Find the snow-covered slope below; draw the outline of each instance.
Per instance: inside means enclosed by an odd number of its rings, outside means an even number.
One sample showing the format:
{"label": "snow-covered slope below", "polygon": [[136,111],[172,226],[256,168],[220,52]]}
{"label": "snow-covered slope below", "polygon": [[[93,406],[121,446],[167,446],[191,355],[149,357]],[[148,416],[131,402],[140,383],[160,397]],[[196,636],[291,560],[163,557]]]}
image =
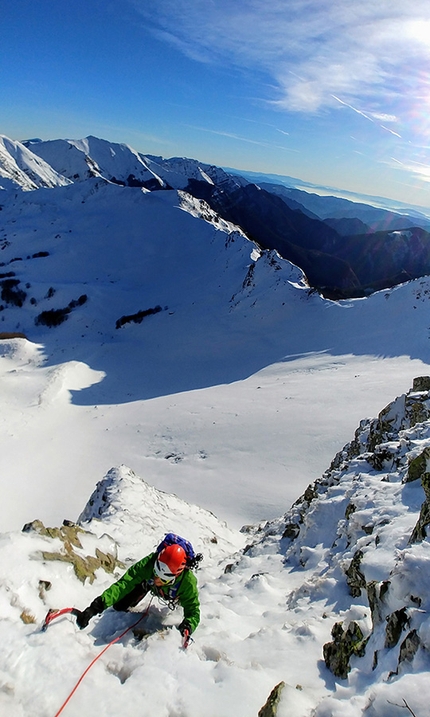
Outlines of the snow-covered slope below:
{"label": "snow-covered slope below", "polygon": [[[428,332],[428,280],[417,281],[363,300],[333,303],[309,291],[299,269],[270,252],[260,252],[238,229],[222,221],[202,202],[181,191],[148,192],[93,178],[51,191],[42,189],[9,197],[1,213],[1,293],[0,330],[8,336],[0,345],[1,396],[9,396],[0,415],[2,446],[0,461],[3,498],[0,508],[3,526],[19,528],[35,505],[43,520],[56,523],[68,507],[77,514],[97,475],[124,461],[158,487],[209,509],[236,526],[278,514],[280,504],[291,503],[324,468],[363,416],[371,415],[398,390],[406,390],[414,375],[425,373],[429,355]],[[15,491],[7,490],[12,465]],[[16,333],[27,336],[30,348],[22,338],[10,338]]]}
{"label": "snow-covered slope below", "polygon": [[[430,556],[427,532],[429,523],[430,377],[415,379],[414,388],[385,407],[376,419],[362,420],[353,440],[340,451],[326,471],[282,517],[234,532],[206,511],[153,488],[127,467],[114,468],[100,481],[76,524],[68,521],[59,529],[48,529],[40,522],[29,523],[23,532],[0,536],[1,602],[0,708],[11,717],[55,715],[91,662],[98,659],[67,704],[65,714],[87,716],[119,713],[124,717],[134,715],[138,701],[145,716],[220,717],[257,715],[276,684],[280,696],[276,717],[401,717],[407,708],[412,715],[425,716],[430,695],[427,676],[430,665],[429,573]],[[74,606],[82,609],[132,563],[154,548],[170,529],[189,538],[205,556],[198,577],[203,617],[188,651],[181,651],[177,630],[153,631],[179,623],[182,615],[154,602],[139,627],[149,635],[139,641],[131,629],[106,651],[107,645],[145,613],[148,598],[130,614],[108,610],[79,632],[71,615],[56,619],[43,634],[39,628],[48,609]]]}
{"label": "snow-covered slope below", "polygon": [[31,191],[41,187],[52,188],[69,184],[69,180],[56,171],[46,162],[38,157],[21,143],[0,135],[0,189],[6,189]]}

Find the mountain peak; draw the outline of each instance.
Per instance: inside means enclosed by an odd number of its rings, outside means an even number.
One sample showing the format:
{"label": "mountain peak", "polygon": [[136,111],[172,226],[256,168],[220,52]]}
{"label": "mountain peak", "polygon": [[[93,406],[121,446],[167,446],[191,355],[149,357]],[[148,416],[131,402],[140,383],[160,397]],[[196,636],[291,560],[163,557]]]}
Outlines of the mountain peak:
{"label": "mountain peak", "polygon": [[26,191],[34,190],[40,188],[50,188],[67,185],[70,182],[64,177],[58,173],[46,162],[38,157],[23,144],[19,142],[11,140],[4,135],[0,135],[0,187],[3,189],[20,189]]}

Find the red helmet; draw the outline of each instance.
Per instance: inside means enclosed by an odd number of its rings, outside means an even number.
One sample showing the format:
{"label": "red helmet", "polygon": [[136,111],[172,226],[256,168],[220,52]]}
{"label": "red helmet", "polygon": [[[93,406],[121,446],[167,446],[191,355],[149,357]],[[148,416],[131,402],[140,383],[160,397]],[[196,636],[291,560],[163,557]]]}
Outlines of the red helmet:
{"label": "red helmet", "polygon": [[166,547],[160,552],[155,561],[154,568],[154,574],[166,583],[174,581],[175,577],[185,570],[187,557],[185,551],[179,544],[174,544]]}

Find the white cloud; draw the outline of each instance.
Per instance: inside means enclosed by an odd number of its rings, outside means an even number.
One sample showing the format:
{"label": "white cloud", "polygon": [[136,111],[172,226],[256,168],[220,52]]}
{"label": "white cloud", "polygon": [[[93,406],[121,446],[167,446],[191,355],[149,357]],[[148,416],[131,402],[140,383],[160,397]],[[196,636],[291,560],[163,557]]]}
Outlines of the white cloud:
{"label": "white cloud", "polygon": [[406,162],[403,162],[396,158],[390,156],[390,161],[386,163],[390,166],[396,169],[400,169],[412,176],[419,179],[424,182],[430,183],[430,165],[427,163],[423,163],[416,161],[410,160]]}
{"label": "white cloud", "polygon": [[398,120],[397,116],[383,113],[371,113],[373,118],[377,121],[386,122],[390,122],[394,123],[398,121]]}
{"label": "white cloud", "polygon": [[331,95],[335,100],[342,105],[349,108],[354,112],[360,115],[371,122],[378,125],[382,129],[397,137],[401,138],[401,135],[397,132],[385,126],[381,121],[392,122],[396,122],[397,118],[392,115],[381,114],[369,112],[369,113],[364,112],[337,97],[336,95]]}
{"label": "white cloud", "polygon": [[[229,132],[216,130],[205,127],[188,125],[187,126],[195,130],[206,132],[216,135],[221,136],[248,143],[265,147],[272,147],[283,150],[293,152],[298,152],[298,150],[289,148],[284,146],[268,142],[258,141]],[[282,132],[282,130],[278,130],[285,135],[289,134],[286,132]]]}
{"label": "white cloud", "polygon": [[385,0],[377,4],[372,0],[345,0],[335,3],[331,0],[251,0],[165,0],[130,0],[152,29],[192,58],[199,61],[228,63],[247,68],[259,67],[272,76],[278,89],[277,107],[290,111],[315,112],[333,103],[332,94],[337,95],[347,102],[354,102],[360,97],[373,105],[373,111],[393,115],[391,105],[399,101],[413,100],[421,94],[425,75],[423,68],[430,66],[430,5],[427,0],[414,0],[413,4],[400,0]]}

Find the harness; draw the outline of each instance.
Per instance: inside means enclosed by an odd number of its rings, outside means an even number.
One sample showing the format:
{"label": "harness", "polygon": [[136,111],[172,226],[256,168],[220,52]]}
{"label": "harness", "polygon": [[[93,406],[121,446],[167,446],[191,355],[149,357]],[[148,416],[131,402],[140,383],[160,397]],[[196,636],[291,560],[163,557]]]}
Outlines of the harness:
{"label": "harness", "polygon": [[[176,609],[178,600],[177,595],[185,573],[185,570],[172,585],[160,586],[156,586],[154,582],[154,578],[150,578],[146,583],[147,586],[151,593],[155,595],[159,600],[161,602],[165,604],[172,610]],[[167,593],[164,591],[167,587]]]}

